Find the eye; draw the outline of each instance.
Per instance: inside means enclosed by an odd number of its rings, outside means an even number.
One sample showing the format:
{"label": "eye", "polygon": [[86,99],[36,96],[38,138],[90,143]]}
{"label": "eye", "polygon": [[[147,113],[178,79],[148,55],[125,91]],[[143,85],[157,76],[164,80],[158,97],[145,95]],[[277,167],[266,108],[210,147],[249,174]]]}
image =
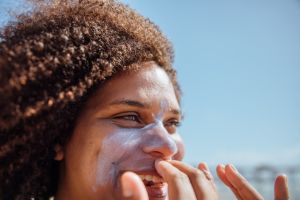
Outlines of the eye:
{"label": "eye", "polygon": [[139,128],[144,126],[144,124],[142,122],[141,118],[139,114],[134,112],[127,112],[125,113],[121,113],[113,116],[112,119],[113,123],[114,123],[118,126],[126,128]]}
{"label": "eye", "polygon": [[140,120],[138,116],[137,115],[133,115],[127,114],[129,115],[124,115],[113,117],[116,119],[120,119],[132,121],[140,122]]}
{"label": "eye", "polygon": [[164,125],[168,131],[170,133],[174,133],[178,130],[177,129],[181,124],[181,122],[177,119],[171,119],[167,121],[164,123]]}

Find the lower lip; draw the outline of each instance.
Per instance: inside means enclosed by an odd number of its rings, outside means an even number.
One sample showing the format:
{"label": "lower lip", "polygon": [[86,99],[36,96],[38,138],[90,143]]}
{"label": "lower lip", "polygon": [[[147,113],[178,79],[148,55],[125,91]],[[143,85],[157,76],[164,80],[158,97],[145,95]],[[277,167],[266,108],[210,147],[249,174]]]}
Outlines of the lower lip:
{"label": "lower lip", "polygon": [[146,189],[150,199],[153,198],[165,198],[167,195],[167,185],[165,182],[164,184],[157,186],[153,185],[155,186],[146,186]]}

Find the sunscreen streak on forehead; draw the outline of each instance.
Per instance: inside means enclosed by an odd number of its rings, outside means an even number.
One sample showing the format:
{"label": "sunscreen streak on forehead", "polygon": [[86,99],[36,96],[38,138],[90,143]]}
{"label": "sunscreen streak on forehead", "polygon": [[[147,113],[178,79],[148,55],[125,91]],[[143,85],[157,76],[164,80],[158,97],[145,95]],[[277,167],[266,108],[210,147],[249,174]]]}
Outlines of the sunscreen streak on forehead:
{"label": "sunscreen streak on forehead", "polygon": [[93,188],[94,192],[98,186],[102,186],[111,185],[115,187],[118,185],[117,181],[120,170],[127,170],[129,169],[142,171],[145,170],[153,170],[154,159],[149,163],[140,163],[139,161],[143,159],[147,155],[141,148],[147,146],[155,147],[159,147],[163,145],[171,149],[172,151],[177,152],[177,147],[175,143],[166,130],[163,123],[163,114],[168,110],[168,103],[166,99],[160,103],[160,112],[156,116],[154,122],[149,124],[142,128],[117,128],[117,130],[111,133],[102,141],[100,154],[98,155],[98,159],[96,171],[96,184]]}
{"label": "sunscreen streak on forehead", "polygon": [[168,101],[165,99],[161,101],[160,104],[160,111],[155,119],[157,121],[162,121],[163,123],[163,115],[168,109],[168,105],[169,107]]}

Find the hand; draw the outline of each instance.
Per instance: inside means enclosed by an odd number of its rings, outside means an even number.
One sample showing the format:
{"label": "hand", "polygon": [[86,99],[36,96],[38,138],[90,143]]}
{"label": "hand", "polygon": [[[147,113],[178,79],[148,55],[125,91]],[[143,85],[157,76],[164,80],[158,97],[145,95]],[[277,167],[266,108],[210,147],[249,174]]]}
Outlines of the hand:
{"label": "hand", "polygon": [[[204,163],[200,163],[197,168],[192,167],[182,162],[173,160],[171,161],[166,161],[160,160],[155,162],[155,166],[158,173],[162,176],[164,180],[168,185],[168,196],[169,200],[187,200],[185,199],[194,200],[218,200],[218,195],[216,187],[214,183],[213,178],[206,164]],[[144,185],[137,175],[131,172],[127,172],[122,175],[121,180],[121,185],[124,199],[129,200],[148,200],[148,196]]]}
{"label": "hand", "polygon": [[[219,177],[225,185],[229,187],[235,195],[238,200],[262,200],[263,198],[247,180],[237,171],[233,165],[218,165],[217,168],[217,173]],[[276,177],[274,190],[275,200],[288,200],[289,198],[288,188],[287,183],[287,177],[284,175],[280,175]]]}
{"label": "hand", "polygon": [[168,195],[170,200],[184,200],[188,199],[193,200],[193,199],[204,200],[214,200],[218,199],[218,195],[216,187],[214,183],[213,178],[206,164],[204,163],[200,163],[197,168],[192,167],[182,162],[173,160],[171,161],[162,161],[156,162],[156,168],[158,172],[168,184]]}

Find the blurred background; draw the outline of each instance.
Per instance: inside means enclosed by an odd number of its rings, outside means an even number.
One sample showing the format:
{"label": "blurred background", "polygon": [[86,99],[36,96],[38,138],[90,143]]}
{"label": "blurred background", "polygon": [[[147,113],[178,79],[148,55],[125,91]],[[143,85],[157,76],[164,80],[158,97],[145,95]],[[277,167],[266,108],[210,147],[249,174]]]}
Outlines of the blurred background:
{"label": "blurred background", "polygon": [[[185,161],[193,165],[201,161],[207,162],[213,172],[218,163],[233,163],[263,195],[267,199],[273,199],[273,184],[275,176],[279,173],[288,174],[291,195],[291,199],[300,199],[300,48],[300,0],[194,0],[179,1],[165,0],[121,0],[156,23],[172,42],[175,49],[175,61],[174,66],[177,70],[183,93],[182,106],[185,120],[180,130],[186,145],[186,152]],[[21,0],[16,1],[0,0],[0,26],[4,26],[9,18],[8,10],[27,9]],[[230,191],[218,181],[221,198],[225,200],[234,199]]]}

